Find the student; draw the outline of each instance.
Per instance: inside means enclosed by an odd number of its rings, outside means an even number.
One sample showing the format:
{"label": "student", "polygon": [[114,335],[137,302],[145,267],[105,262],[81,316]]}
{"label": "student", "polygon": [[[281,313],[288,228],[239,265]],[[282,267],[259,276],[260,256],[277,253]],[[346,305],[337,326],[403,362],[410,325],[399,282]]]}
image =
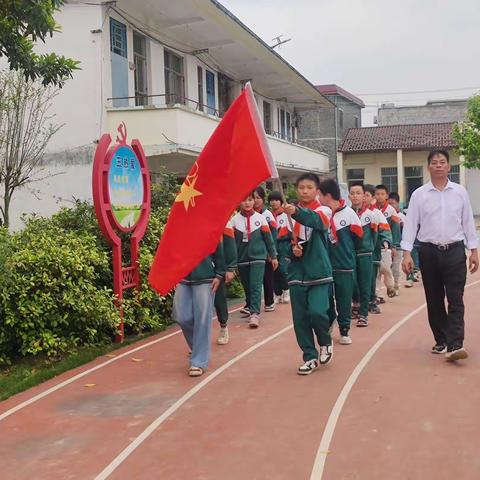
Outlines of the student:
{"label": "student", "polygon": [[373,253],[377,241],[378,233],[378,223],[371,209],[371,198],[366,199],[364,186],[362,182],[355,182],[350,187],[350,193],[349,197],[352,204],[353,209],[359,217],[363,232],[360,245],[356,253],[356,282],[358,291],[359,305],[358,310],[357,327],[368,327],[368,322],[369,304],[370,300],[373,270]]}
{"label": "student", "polygon": [[[285,204],[284,211],[295,219],[294,228],[297,243],[292,248],[292,255],[288,273],[294,328],[298,344],[303,353],[303,363],[297,370],[298,375],[308,375],[318,368],[319,364],[327,365],[333,357],[333,349],[330,331],[329,310],[333,279],[332,268],[327,249],[328,240],[327,235],[330,223],[331,210],[322,206],[317,200],[320,182],[318,176],[312,173],[305,173],[298,178],[295,185],[300,202],[297,206],[290,204]],[[314,334],[316,335],[320,348],[320,356],[315,345]]]}
{"label": "student", "polygon": [[175,320],[180,326],[191,352],[190,361],[189,376],[196,377],[203,375],[208,366],[211,347],[211,330],[213,311],[213,298],[226,272],[223,246],[221,242],[214,253],[208,256],[183,280],[176,287],[173,300],[173,315]]}
{"label": "student", "polygon": [[[394,279],[394,284],[395,294],[398,296],[400,293],[400,287],[401,265],[403,257],[403,252],[401,248],[397,248],[396,254],[392,262],[392,271]],[[394,208],[400,221],[400,235],[401,235],[406,217],[404,213],[400,209],[400,198],[398,192],[390,192],[388,199],[388,203]]]}
{"label": "student", "polygon": [[[254,190],[254,207],[255,211],[263,215],[268,223],[274,242],[276,242],[277,226],[274,215],[266,208],[265,203],[266,194],[264,188],[260,186]],[[264,308],[265,312],[271,312],[275,310],[273,279],[274,279],[274,271],[271,260],[268,258],[265,266],[265,270],[263,282],[264,296]]]}
{"label": "student", "polygon": [[371,290],[369,309],[369,313],[380,314],[381,310],[378,306],[379,301],[376,290],[377,282],[377,277],[380,266],[382,255],[382,249],[389,249],[392,242],[391,230],[389,225],[381,211],[376,207],[375,190],[375,186],[368,184],[364,185],[366,206],[368,204],[373,217],[377,224],[378,232],[372,257],[373,271],[372,275]]}
{"label": "student", "polygon": [[226,267],[226,271],[225,276],[222,280],[215,295],[215,301],[214,303],[218,321],[220,325],[220,331],[217,340],[217,345],[225,345],[229,343],[229,334],[227,326],[228,320],[228,310],[226,284],[230,283],[235,277],[235,270],[237,266],[237,254],[233,226],[229,220],[224,230],[223,239],[224,251]]}
{"label": "student", "polygon": [[274,291],[276,303],[290,303],[290,296],[287,277],[288,265],[290,258],[292,235],[288,227],[289,221],[282,207],[283,199],[281,193],[274,191],[269,194],[268,200],[277,225],[276,245],[278,256],[279,266],[274,273]]}
{"label": "student", "polygon": [[356,259],[356,252],[360,246],[360,240],[363,235],[363,231],[359,218],[351,208],[342,200],[338,183],[332,179],[325,179],[320,184],[319,188],[320,192],[319,197],[321,204],[330,208],[332,212],[329,235],[329,254],[333,270],[334,288],[334,303],[332,297],[332,314],[329,320],[332,324],[336,316],[340,332],[339,344],[348,345],[352,343],[349,333],[351,322],[351,311],[354,281],[354,275]]}
{"label": "student", "polygon": [[389,248],[383,248],[381,254],[380,274],[378,278],[379,282],[383,275],[385,285],[387,288],[387,293],[388,297],[394,297],[395,295],[394,280],[392,272],[392,261],[395,257],[400,246],[401,235],[400,232],[400,220],[395,210],[388,202],[388,188],[384,185],[377,185],[375,191],[376,206],[381,211],[390,227],[392,234],[392,242]]}
{"label": "student", "polygon": [[232,222],[237,249],[239,276],[245,292],[246,300],[246,311],[244,315],[249,316],[249,328],[257,328],[259,324],[262,284],[264,276],[266,259],[270,258],[274,270],[278,267],[277,254],[269,226],[264,216],[254,210],[254,199],[252,193],[240,204],[240,211],[232,218]]}

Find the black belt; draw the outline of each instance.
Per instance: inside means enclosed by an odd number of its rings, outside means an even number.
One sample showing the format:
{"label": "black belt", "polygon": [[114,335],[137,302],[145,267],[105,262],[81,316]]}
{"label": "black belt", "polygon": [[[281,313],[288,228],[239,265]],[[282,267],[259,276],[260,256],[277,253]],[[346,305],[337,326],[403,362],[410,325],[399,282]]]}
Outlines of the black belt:
{"label": "black belt", "polygon": [[425,247],[434,248],[440,251],[447,251],[454,248],[461,247],[459,246],[464,247],[464,241],[456,241],[456,242],[445,244],[436,244],[428,242],[419,242],[420,246],[421,247]]}

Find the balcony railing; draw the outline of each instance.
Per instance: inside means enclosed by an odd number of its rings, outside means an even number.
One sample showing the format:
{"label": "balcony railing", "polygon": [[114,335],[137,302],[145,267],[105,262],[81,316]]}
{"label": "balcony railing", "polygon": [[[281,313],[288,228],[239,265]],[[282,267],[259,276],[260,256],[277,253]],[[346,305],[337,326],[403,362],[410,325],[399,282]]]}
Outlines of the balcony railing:
{"label": "balcony railing", "polygon": [[110,108],[127,108],[136,107],[163,106],[172,107],[175,105],[183,105],[190,109],[220,118],[225,114],[226,110],[220,110],[211,106],[199,102],[184,96],[171,93],[166,94],[161,94],[149,95],[137,94],[136,96],[116,97],[107,98],[107,106]]}
{"label": "balcony railing", "polygon": [[[227,110],[221,110],[184,96],[173,93],[164,94],[146,95],[137,93],[135,96],[113,97],[107,98],[107,106],[108,108],[157,107],[172,107],[176,105],[182,105],[194,111],[213,116],[221,119]],[[288,142],[295,145],[302,145],[297,142],[293,130],[288,136],[288,132],[282,132],[269,129],[265,129],[266,134],[274,138]]]}

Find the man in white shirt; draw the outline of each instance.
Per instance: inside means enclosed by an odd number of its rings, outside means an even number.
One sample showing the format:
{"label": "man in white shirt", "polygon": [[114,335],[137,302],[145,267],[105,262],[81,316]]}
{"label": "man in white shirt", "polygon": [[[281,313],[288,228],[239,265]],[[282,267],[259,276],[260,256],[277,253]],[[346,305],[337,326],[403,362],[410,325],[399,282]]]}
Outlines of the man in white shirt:
{"label": "man in white shirt", "polygon": [[[463,296],[467,272],[465,247],[470,251],[469,268],[471,273],[477,272],[479,264],[477,248],[478,240],[472,210],[467,192],[464,187],[452,182],[448,178],[450,167],[448,151],[440,149],[430,151],[428,158],[428,167],[431,177],[431,181],[419,188],[412,194],[404,227],[401,246],[404,251],[402,267],[406,274],[413,272],[414,264],[411,253],[416,236],[420,244],[419,251],[420,265],[427,304],[429,322],[436,343],[431,353],[446,353],[446,360],[453,361],[467,358],[469,353],[463,348],[464,334],[464,309]],[[448,314],[445,308],[445,293],[448,301]]]}

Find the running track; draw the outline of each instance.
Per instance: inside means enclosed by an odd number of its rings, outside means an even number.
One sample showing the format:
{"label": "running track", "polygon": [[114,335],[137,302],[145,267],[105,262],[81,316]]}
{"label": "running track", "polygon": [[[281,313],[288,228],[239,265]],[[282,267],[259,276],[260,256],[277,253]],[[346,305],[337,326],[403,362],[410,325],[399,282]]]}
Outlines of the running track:
{"label": "running track", "polygon": [[44,479],[63,479],[262,480],[342,479],[397,480],[453,479],[476,480],[480,479],[480,361],[475,346],[480,344],[479,303],[480,285],[473,276],[466,292],[467,347],[472,357],[464,364],[449,364],[429,352],[432,345],[424,304],[423,289],[419,285],[384,305],[382,315],[372,316],[367,329],[352,328],[353,346],[336,345],[333,363],[305,378],[295,374],[301,359],[293,334],[289,306],[281,306],[276,312],[263,315],[263,323],[257,331],[250,331],[236,313],[232,314],[229,346],[214,346],[209,374],[195,380],[186,376],[187,350],[182,336],[173,329],[84,366],[0,403],[0,476],[1,480]]}

